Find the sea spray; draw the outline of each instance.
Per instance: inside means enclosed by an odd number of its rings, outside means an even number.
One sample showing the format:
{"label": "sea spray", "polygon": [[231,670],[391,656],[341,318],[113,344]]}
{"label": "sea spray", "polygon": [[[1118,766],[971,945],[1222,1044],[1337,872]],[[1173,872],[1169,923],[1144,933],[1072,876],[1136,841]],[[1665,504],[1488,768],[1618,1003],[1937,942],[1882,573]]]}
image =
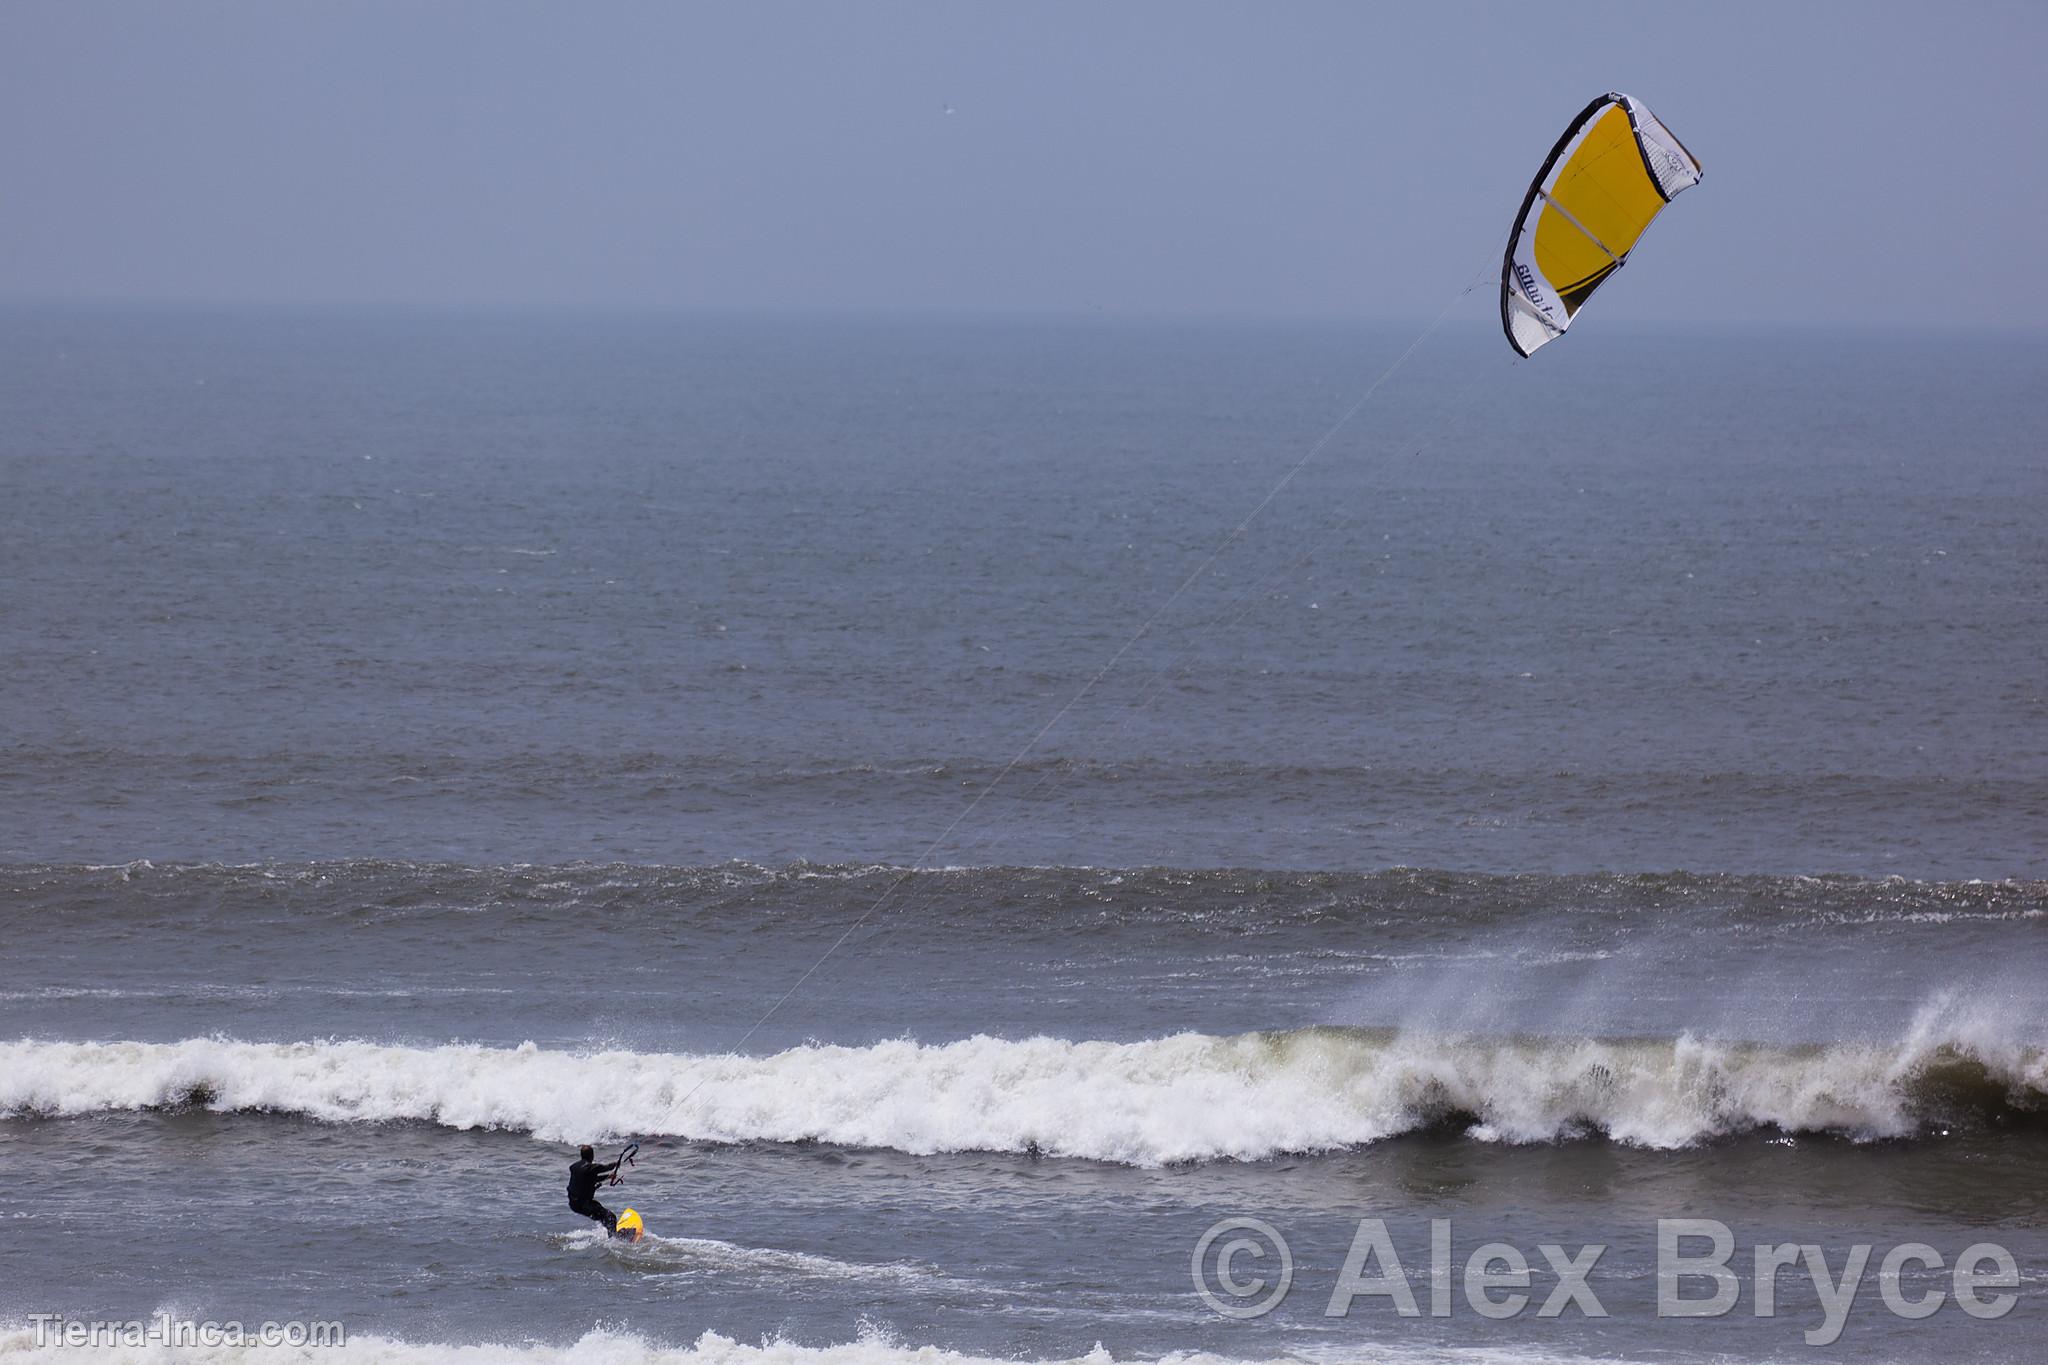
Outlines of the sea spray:
{"label": "sea spray", "polygon": [[1699,1038],[1543,1038],[1319,1028],[1220,1037],[1190,1033],[1130,1043],[977,1036],[941,1044],[899,1039],[860,1048],[811,1044],[760,1057],[448,1045],[421,1048],[345,1040],[272,1044],[203,1037],[173,1043],[17,1041],[0,1045],[0,1113],[47,1116],[186,1107],[290,1113],[330,1122],[426,1121],[453,1128],[518,1130],[552,1142],[604,1131],[716,1141],[813,1141],[922,1154],[971,1150],[1029,1152],[1146,1166],[1342,1149],[1446,1125],[1483,1140],[1528,1144],[1594,1134],[1639,1147],[1674,1148],[1760,1128],[1872,1138],[1908,1138],[1939,1124],[2035,1117],[2048,1103],[2048,1050],[1934,1002],[1901,1039],[1787,1047]]}

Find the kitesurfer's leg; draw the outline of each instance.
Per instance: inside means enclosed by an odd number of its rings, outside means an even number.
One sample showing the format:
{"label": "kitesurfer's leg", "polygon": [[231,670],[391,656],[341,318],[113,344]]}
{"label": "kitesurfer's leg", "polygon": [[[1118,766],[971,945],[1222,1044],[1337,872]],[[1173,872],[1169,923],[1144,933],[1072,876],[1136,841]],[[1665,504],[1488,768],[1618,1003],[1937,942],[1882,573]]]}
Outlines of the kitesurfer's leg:
{"label": "kitesurfer's leg", "polygon": [[570,1203],[572,1210],[581,1215],[603,1223],[609,1233],[616,1231],[617,1216],[593,1199]]}

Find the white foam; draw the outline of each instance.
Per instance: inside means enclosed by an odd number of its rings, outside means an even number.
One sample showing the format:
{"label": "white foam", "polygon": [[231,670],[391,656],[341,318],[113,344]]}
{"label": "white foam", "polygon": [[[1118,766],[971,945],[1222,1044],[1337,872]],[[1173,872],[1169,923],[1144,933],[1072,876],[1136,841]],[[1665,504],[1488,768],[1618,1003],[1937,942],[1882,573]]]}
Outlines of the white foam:
{"label": "white foam", "polygon": [[1910,1135],[1922,1122],[1914,1085],[1933,1066],[1968,1060],[2012,1090],[2048,1094],[2048,1050],[1938,1001],[1899,1040],[1788,1048],[1698,1039],[1630,1040],[1510,1038],[1324,1029],[1219,1037],[1191,1033],[1132,1043],[978,1037],[937,1045],[898,1040],[865,1047],[809,1045],[761,1058],[450,1044],[417,1048],[347,1040],[280,1044],[209,1038],[170,1043],[17,1041],[0,1045],[0,1112],[65,1116],[182,1105],[292,1113],[332,1122],[422,1120],[462,1129],[510,1129],[560,1143],[620,1134],[725,1141],[816,1141],[921,1154],[977,1150],[1040,1153],[1148,1166],[1220,1158],[1252,1160],[1366,1144],[1456,1115],[1476,1116],[1475,1138],[1536,1143],[1594,1129],[1627,1143],[1664,1149],[1760,1127],[1878,1137]]}
{"label": "white foam", "polygon": [[[345,1344],[308,1348],[225,1347],[168,1349],[149,1346],[37,1347],[30,1328],[0,1328],[0,1359],[26,1362],[87,1360],[104,1365],[172,1361],[200,1365],[376,1365],[483,1365],[487,1362],[509,1362],[513,1365],[1140,1365],[1255,1365],[1205,1353],[1180,1353],[1154,1358],[1113,1355],[1100,1344],[1084,1356],[1033,1362],[994,1359],[932,1346],[905,1346],[877,1333],[840,1345],[808,1346],[773,1340],[748,1345],[709,1331],[687,1346],[666,1346],[630,1332],[596,1329],[567,1345],[414,1343],[372,1335],[351,1334]],[[1363,1342],[1354,1347],[1316,1351],[1312,1358],[1321,1365],[1348,1365],[1352,1362],[1442,1363],[1448,1365],[1542,1365],[1592,1359],[1620,1365],[1614,1356],[1586,1357],[1555,1349],[1400,1346]],[[1282,1357],[1265,1365],[1301,1365],[1300,1357]]]}
{"label": "white foam", "polygon": [[661,1236],[650,1232],[635,1242],[619,1241],[592,1227],[558,1235],[555,1244],[584,1251],[599,1250],[647,1269],[706,1273],[726,1280],[736,1276],[755,1276],[781,1285],[791,1278],[857,1281],[863,1284],[891,1284],[910,1289],[947,1286],[971,1288],[983,1294],[991,1292],[987,1286],[950,1277],[933,1267],[907,1262],[850,1262],[806,1253],[770,1248],[748,1247],[716,1239]]}

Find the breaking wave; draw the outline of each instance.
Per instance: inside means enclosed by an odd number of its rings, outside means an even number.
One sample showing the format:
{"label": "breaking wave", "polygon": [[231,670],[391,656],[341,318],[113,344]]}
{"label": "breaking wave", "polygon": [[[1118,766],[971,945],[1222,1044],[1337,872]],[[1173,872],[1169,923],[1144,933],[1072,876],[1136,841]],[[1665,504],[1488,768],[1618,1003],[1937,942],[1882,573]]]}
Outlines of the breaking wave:
{"label": "breaking wave", "polygon": [[0,1112],[23,1117],[188,1107],[286,1113],[332,1122],[426,1121],[454,1128],[519,1130],[548,1141],[576,1141],[600,1133],[729,1142],[815,1142],[925,1154],[966,1151],[1019,1152],[1148,1166],[1344,1149],[1419,1130],[1453,1128],[1485,1142],[1532,1143],[1595,1135],[1646,1148],[1676,1148],[1762,1128],[1870,1139],[1912,1137],[1947,1125],[2031,1125],[2048,1113],[2048,1046],[2012,1037],[1950,1002],[1932,1002],[1898,1039],[1789,1047],[1681,1036],[1664,1039],[1502,1037],[1323,1028],[1222,1037],[1190,1033],[1131,1043],[979,1037],[932,1045],[903,1039],[862,1047],[807,1045],[764,1057],[490,1047],[465,1043],[415,1048],[349,1040],[271,1044],[210,1037],[171,1043],[18,1041],[0,1045]]}

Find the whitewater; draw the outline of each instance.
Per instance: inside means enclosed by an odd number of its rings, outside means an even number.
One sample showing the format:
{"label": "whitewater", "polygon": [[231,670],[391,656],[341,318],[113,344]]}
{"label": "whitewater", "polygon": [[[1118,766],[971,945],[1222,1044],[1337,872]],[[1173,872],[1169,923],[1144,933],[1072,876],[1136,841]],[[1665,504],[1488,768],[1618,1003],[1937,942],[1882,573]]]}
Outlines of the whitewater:
{"label": "whitewater", "polygon": [[1867,1139],[1909,1137],[1931,1127],[2041,1109],[2048,1098],[2048,1048],[1971,1025],[1954,1005],[1930,1005],[1907,1036],[1890,1042],[1840,1042],[1791,1048],[1681,1036],[1671,1040],[1499,1038],[1326,1028],[1217,1037],[1190,1033],[1132,1043],[976,1037],[936,1045],[901,1039],[863,1047],[805,1045],[760,1058],[449,1044],[422,1048],[346,1040],[272,1044],[209,1037],[170,1043],[16,1041],[0,1045],[0,1113],[54,1117],[183,1107],[296,1114],[326,1122],[424,1121],[455,1129],[507,1129],[562,1143],[594,1133],[729,1142],[819,1142],[922,1154],[971,1151],[1020,1152],[1144,1165],[1328,1151],[1449,1124],[1477,1139],[1525,1144],[1596,1134],[1627,1144],[1668,1149],[1762,1128]]}
{"label": "whitewater", "polygon": [[[197,1365],[301,1365],[314,1360],[340,1365],[477,1365],[500,1361],[512,1365],[1303,1365],[1366,1365],[1383,1361],[1403,1365],[1563,1365],[1596,1358],[1541,1349],[1374,1347],[1369,1351],[1315,1353],[1249,1360],[1204,1352],[1174,1352],[1154,1357],[1115,1355],[1101,1346],[1072,1357],[1030,1361],[976,1355],[937,1347],[902,1344],[877,1331],[842,1344],[821,1347],[774,1339],[749,1344],[709,1331],[688,1345],[666,1345],[629,1331],[599,1328],[562,1345],[504,1343],[451,1345],[364,1335],[318,1349],[248,1346],[180,1349],[174,1358]],[[32,1328],[0,1326],[0,1360],[30,1362],[83,1359],[106,1365],[148,1365],[166,1358],[158,1348],[111,1345],[84,1348],[36,1347]],[[1597,1356],[1611,1365],[1627,1365],[1621,1357]]]}

